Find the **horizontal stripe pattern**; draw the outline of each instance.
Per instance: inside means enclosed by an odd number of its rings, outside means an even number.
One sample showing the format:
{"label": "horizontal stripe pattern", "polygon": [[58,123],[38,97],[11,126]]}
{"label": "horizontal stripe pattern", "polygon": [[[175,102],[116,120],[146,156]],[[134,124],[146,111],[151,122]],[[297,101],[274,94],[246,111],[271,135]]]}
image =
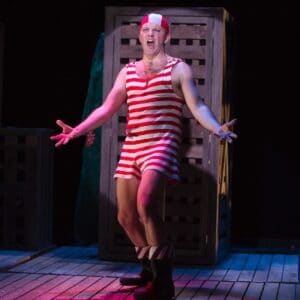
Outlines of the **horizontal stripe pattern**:
{"label": "horizontal stripe pattern", "polygon": [[122,150],[118,166],[115,173],[115,177],[131,178],[133,176],[140,180],[143,171],[151,169],[154,169],[163,173],[171,180],[177,182],[179,178],[178,153],[182,134],[182,112],[184,100],[175,94],[173,90],[171,76],[172,68],[181,60],[173,58],[168,61],[164,69],[152,77],[148,78],[142,78],[137,75],[135,62],[127,65],[126,83],[128,111],[126,131],[126,138],[123,144]]}

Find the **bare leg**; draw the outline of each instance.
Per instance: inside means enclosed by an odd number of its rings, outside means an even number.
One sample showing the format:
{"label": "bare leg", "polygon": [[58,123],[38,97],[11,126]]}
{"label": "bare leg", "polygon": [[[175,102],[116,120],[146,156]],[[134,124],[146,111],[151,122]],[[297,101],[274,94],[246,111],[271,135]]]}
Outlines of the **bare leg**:
{"label": "bare leg", "polygon": [[145,231],[137,212],[137,193],[139,182],[135,179],[126,179],[118,178],[117,181],[118,217],[119,223],[120,223],[135,247],[137,258],[140,262],[142,267],[141,271],[138,275],[120,277],[120,284],[127,286],[144,286],[153,279],[152,269],[151,268],[150,261],[148,258],[149,247],[146,240]]}
{"label": "bare leg", "polygon": [[155,170],[147,170],[143,173],[141,181],[138,188],[137,197],[137,205],[138,213],[144,226],[148,245],[154,246],[155,245],[160,245],[166,243],[165,229],[163,221],[162,213],[162,209],[164,198],[165,188],[167,179],[165,175]]}
{"label": "bare leg", "polygon": [[137,193],[139,185],[139,181],[135,178],[129,179],[117,178],[116,181],[117,205],[118,205],[118,220],[121,225],[124,229],[129,238],[135,246],[139,247],[143,247],[148,246],[145,234],[144,228],[140,220],[137,210]]}
{"label": "bare leg", "polygon": [[142,174],[142,178],[138,190],[138,212],[144,225],[148,244],[150,245],[149,253],[148,260],[149,258],[153,277],[151,283],[143,288],[136,289],[134,293],[134,297],[136,300],[145,299],[169,300],[174,298],[175,290],[172,275],[172,269],[173,247],[168,242],[166,238],[165,228],[162,215],[162,208],[164,199],[164,195],[167,178],[160,172],[153,170],[147,170]]}

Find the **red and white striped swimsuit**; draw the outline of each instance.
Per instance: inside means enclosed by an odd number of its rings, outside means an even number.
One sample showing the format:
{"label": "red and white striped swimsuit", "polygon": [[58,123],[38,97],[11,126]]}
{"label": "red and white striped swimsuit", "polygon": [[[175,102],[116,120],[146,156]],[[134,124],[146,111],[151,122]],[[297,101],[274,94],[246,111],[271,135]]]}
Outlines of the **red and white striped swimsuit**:
{"label": "red and white striped swimsuit", "polygon": [[164,69],[152,77],[148,78],[141,78],[136,74],[136,63],[128,63],[127,68],[126,83],[128,111],[126,133],[126,138],[123,145],[121,155],[114,177],[129,178],[135,177],[139,180],[143,171],[150,169],[154,169],[163,173],[168,177],[170,183],[175,183],[179,181],[179,169],[178,154],[181,141],[182,130],[181,119],[184,100],[180,97],[176,95],[172,87],[171,73],[174,66],[182,60],[175,58],[170,58]]}

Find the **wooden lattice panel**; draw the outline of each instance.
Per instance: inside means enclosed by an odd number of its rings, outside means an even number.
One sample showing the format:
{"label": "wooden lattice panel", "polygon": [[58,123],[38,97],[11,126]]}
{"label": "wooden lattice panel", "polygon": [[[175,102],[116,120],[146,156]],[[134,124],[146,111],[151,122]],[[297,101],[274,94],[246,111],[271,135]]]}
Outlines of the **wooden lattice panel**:
{"label": "wooden lattice panel", "polygon": [[[106,10],[106,26],[104,80],[104,96],[108,93],[119,71],[128,63],[142,58],[142,50],[138,40],[139,28],[139,23],[143,15],[152,11],[156,11],[166,15],[170,23],[171,40],[166,46],[166,52],[172,56],[180,58],[190,65],[193,71],[195,81],[205,102],[211,107],[218,119],[223,121],[223,103],[226,48],[225,47],[225,28],[227,21],[227,13],[223,9],[183,8],[161,9],[125,7],[121,8],[109,7]],[[201,127],[193,117],[187,106],[184,106],[183,117],[183,138],[181,150],[181,182],[175,187],[168,188],[164,210],[164,215],[169,237],[174,243],[178,261],[183,262],[204,263],[215,262],[219,254],[219,238],[218,227],[222,228],[222,237],[228,239],[227,231],[219,223],[219,185],[221,173],[220,156],[221,150],[220,143],[209,136],[208,132]],[[133,253],[131,244],[117,222],[115,203],[116,205],[115,187],[111,180],[118,161],[125,133],[127,107],[125,103],[111,122],[104,126],[102,135],[103,141],[102,151],[100,196],[105,200],[100,200],[100,255],[104,258],[116,258],[129,259],[128,255]],[[227,163],[226,158],[221,164]]]}
{"label": "wooden lattice panel", "polygon": [[50,130],[39,129],[0,128],[0,248],[40,249],[50,245],[52,241],[52,189],[53,149],[50,143]]}

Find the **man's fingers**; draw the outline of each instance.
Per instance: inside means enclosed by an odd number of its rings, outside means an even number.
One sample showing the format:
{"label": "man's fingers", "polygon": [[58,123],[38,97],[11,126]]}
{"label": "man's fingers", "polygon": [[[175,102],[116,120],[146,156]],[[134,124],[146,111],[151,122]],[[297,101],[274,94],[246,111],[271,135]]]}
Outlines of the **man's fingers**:
{"label": "man's fingers", "polygon": [[226,123],[226,126],[230,128],[232,128],[235,124],[237,121],[237,119],[234,119]]}
{"label": "man's fingers", "polygon": [[51,136],[50,139],[56,141],[54,140],[59,140],[65,138],[66,135],[63,133],[59,133],[61,134]]}
{"label": "man's fingers", "polygon": [[55,147],[59,147],[59,146],[63,145],[63,139],[60,139],[55,145]]}
{"label": "man's fingers", "polygon": [[227,142],[232,143],[234,138],[235,140],[238,137],[237,134],[234,133],[230,131],[226,131],[228,132],[220,132],[220,134],[219,135],[222,140],[226,140]]}
{"label": "man's fingers", "polygon": [[66,145],[70,140],[70,138],[69,137],[65,137],[60,139],[59,139],[57,143],[56,142],[55,147],[60,147],[58,146]]}
{"label": "man's fingers", "polygon": [[238,135],[232,132],[230,133],[230,137],[231,137],[235,139],[239,136]]}
{"label": "man's fingers", "polygon": [[56,122],[56,124],[62,128],[63,132],[63,133],[67,133],[71,132],[73,128],[70,126],[64,123],[62,120],[58,119]]}
{"label": "man's fingers", "polygon": [[56,124],[61,127],[63,128],[65,125],[65,123],[61,120],[57,119],[59,120],[56,120]]}

